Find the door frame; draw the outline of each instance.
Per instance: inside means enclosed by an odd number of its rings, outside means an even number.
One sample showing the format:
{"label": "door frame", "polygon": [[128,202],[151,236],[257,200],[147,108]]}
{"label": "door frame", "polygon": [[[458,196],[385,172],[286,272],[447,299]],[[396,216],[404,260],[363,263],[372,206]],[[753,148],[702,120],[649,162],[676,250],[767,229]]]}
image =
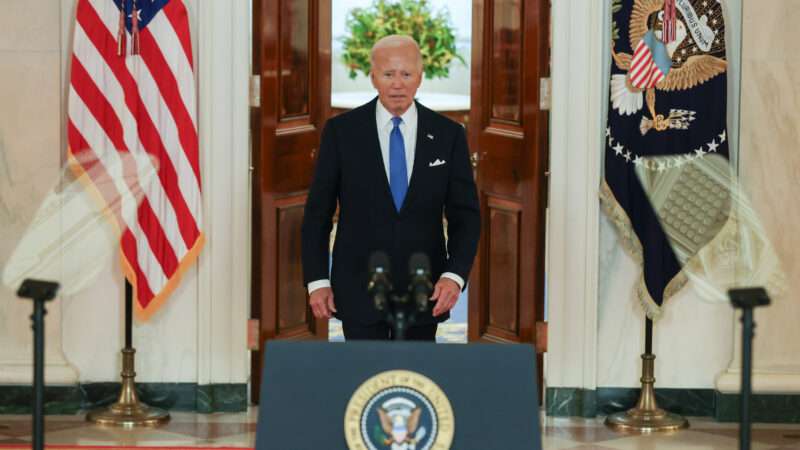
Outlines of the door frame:
{"label": "door frame", "polygon": [[[287,151],[278,148],[279,139],[291,142],[292,137],[316,133],[317,142],[324,122],[330,115],[330,26],[320,28],[319,23],[331,23],[331,0],[308,0],[308,72],[309,86],[308,113],[306,118],[279,120],[281,61],[281,9],[289,0],[252,0],[252,71],[260,80],[259,107],[251,107],[250,114],[253,176],[252,181],[252,240],[251,317],[259,322],[258,340],[259,345],[272,338],[291,339],[313,339],[321,334],[327,339],[327,322],[315,321],[306,304],[306,315],[309,319],[309,329],[298,329],[282,333],[278,325],[280,320],[278,270],[297,270],[296,267],[281,267],[278,253],[279,213],[290,208],[296,209],[304,205],[308,187],[282,181],[277,160]],[[251,352],[251,401],[257,404],[260,392],[263,352],[259,349]],[[300,156],[315,160],[317,146],[315,142],[309,154]],[[292,239],[299,239],[299,228],[291,233]],[[296,174],[310,179],[310,173]]]}
{"label": "door frame", "polygon": [[[270,251],[264,240],[265,235],[274,235],[275,217],[264,211],[275,198],[264,198],[273,181],[267,174],[271,168],[262,151],[275,143],[263,130],[276,127],[262,112],[274,106],[274,99],[267,98],[270,79],[261,79],[261,108],[251,108],[251,130],[253,157],[252,236],[253,240],[251,317],[268,322],[276,320],[272,308],[277,294],[276,271],[276,258],[264,258],[261,253]],[[521,305],[521,341],[533,343],[537,336],[535,321],[543,320],[544,304],[544,276],[547,187],[547,163],[549,154],[547,122],[548,112],[524,108],[522,121],[526,134],[535,136],[538,152],[531,152],[533,169],[531,186],[538,186],[538,190],[527,192],[523,201],[533,206],[533,213],[523,214],[521,227],[536,231],[523,234],[521,245],[534,250],[536,256],[519,268],[520,272],[535,274],[530,278],[526,277],[519,281],[533,284],[535,288],[530,300]],[[539,105],[539,78],[549,74],[550,11],[548,0],[524,0],[522,4],[525,24],[544,20],[547,25],[538,27],[537,41],[549,44],[538,49],[523,45],[524,57],[535,59],[534,70],[523,70],[523,96],[529,104]],[[278,66],[265,67],[264,62],[278,53],[279,21],[276,13],[285,0],[253,0],[253,54],[252,69],[254,74],[277,73]],[[483,30],[491,27],[491,14],[484,14],[492,0],[473,0],[472,85],[471,105],[479,99],[475,95],[477,87],[475,73],[481,71],[489,39],[481,39],[481,45],[475,45],[475,36],[482,36]],[[321,32],[312,31],[318,50],[316,54],[317,64],[331,66],[330,27],[324,27]],[[251,358],[252,401],[257,404],[263,352],[253,350]],[[473,325],[480,313],[472,300],[468,308],[469,341],[479,340],[478,327]],[[330,0],[308,0],[310,5],[319,5],[312,21],[330,20]],[[312,79],[316,80],[321,98],[330,98],[330,70],[325,77],[312,72]],[[470,278],[470,297],[477,298],[481,283],[480,270],[474,270]],[[321,103],[317,112],[323,123],[331,114],[330,101]],[[274,334],[262,324],[259,341],[273,338]],[[474,107],[469,122],[470,127],[483,122]],[[482,241],[474,267],[479,268],[481,263],[480,254],[486,243]],[[470,134],[470,146],[473,152],[478,148]],[[265,309],[264,293],[272,298]],[[543,124],[538,130],[532,128],[535,123]],[[542,360],[539,356],[539,370],[541,375]],[[536,121],[529,119],[534,115],[538,116]]]}

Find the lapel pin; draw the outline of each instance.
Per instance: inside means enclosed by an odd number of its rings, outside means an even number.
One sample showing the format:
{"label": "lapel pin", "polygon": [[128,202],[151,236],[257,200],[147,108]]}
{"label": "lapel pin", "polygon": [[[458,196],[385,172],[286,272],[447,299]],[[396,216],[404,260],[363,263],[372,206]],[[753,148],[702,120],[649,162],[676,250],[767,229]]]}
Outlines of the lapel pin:
{"label": "lapel pin", "polygon": [[434,136],[431,134],[427,134],[427,138],[431,140],[434,140]]}

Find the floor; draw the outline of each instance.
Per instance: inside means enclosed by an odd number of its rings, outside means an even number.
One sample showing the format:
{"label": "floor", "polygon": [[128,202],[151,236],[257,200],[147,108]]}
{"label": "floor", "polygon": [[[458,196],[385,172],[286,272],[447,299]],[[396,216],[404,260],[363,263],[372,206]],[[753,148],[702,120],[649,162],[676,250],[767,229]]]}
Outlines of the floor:
{"label": "floor", "polygon": [[[161,428],[128,430],[93,426],[86,423],[82,415],[64,416],[48,416],[46,422],[46,444],[51,445],[127,446],[155,447],[159,446],[180,447],[237,447],[246,448],[254,446],[257,410],[253,409],[246,413],[232,414],[211,414],[173,413],[171,422]],[[643,436],[618,434],[604,427],[601,418],[590,419],[544,418],[543,449],[599,449],[689,449],[693,450],[737,449],[737,424],[718,424],[706,418],[692,418],[690,429],[672,434]],[[800,449],[800,424],[758,424],[754,426],[752,448],[756,450],[787,449]],[[30,444],[30,416],[8,416],[0,416],[0,449],[7,444]]]}
{"label": "floor", "polygon": [[[83,415],[47,416],[45,441],[49,445],[77,445],[115,447],[210,447],[253,448],[258,410],[254,408],[246,413],[232,414],[202,414],[173,412],[171,422],[160,428],[130,430],[92,426],[86,423]],[[738,448],[738,424],[719,424],[707,418],[691,418],[691,429],[671,434],[643,436],[618,434],[603,426],[603,418],[593,419],[543,418],[543,450],[553,450],[666,449],[714,450]],[[800,424],[756,424],[753,431],[752,450],[800,449]],[[31,423],[30,416],[0,415],[0,449],[13,444],[30,445]],[[466,299],[462,298],[454,309],[451,320],[441,325],[437,339],[441,342],[466,342]],[[341,340],[341,324],[331,320],[331,341]]]}

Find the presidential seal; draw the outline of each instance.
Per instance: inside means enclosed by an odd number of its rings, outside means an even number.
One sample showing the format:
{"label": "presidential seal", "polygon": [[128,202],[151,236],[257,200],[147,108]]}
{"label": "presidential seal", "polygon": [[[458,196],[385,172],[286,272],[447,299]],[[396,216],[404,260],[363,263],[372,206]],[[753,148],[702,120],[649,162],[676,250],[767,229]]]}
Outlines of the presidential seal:
{"label": "presidential seal", "polygon": [[454,416],[450,402],[441,388],[428,378],[418,373],[402,370],[394,370],[381,373],[367,380],[355,391],[346,408],[344,426],[348,448],[352,450],[441,450],[450,449],[454,434]]}

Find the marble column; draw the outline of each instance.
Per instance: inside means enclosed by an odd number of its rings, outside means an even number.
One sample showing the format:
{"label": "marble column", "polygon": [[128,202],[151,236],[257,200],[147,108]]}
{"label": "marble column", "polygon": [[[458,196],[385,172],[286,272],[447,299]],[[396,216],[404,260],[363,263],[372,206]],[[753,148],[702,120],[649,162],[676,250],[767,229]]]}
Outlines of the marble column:
{"label": "marble column", "polygon": [[[797,297],[800,287],[800,235],[797,231],[800,224],[800,203],[796,200],[800,178],[800,132],[796,126],[800,109],[800,57],[795,48],[800,36],[797,20],[800,16],[800,0],[744,0],[743,26],[741,116],[740,181],[778,254],[788,282],[785,295],[774,298],[771,306],[757,310],[755,316],[757,326],[754,344],[754,368],[753,387],[755,393],[800,393],[800,302]],[[722,393],[737,393],[740,386],[741,327],[737,315],[734,337],[736,343],[730,366],[717,378],[716,387]]]}

